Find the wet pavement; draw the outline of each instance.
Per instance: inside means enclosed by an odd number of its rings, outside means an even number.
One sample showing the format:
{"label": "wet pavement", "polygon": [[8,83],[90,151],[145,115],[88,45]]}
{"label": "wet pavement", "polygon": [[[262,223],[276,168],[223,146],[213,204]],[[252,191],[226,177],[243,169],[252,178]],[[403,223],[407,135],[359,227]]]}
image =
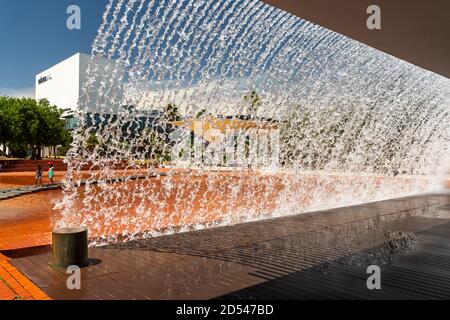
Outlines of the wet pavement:
{"label": "wet pavement", "polygon": [[[69,291],[66,287],[67,274],[63,271],[54,271],[50,265],[51,253],[45,253],[14,259],[10,262],[52,298],[57,299],[401,299],[450,299],[450,195],[438,194],[410,197],[242,224],[142,240],[90,249],[91,266],[82,270],[82,291]],[[376,264],[381,268],[381,290],[368,290],[366,283],[368,277],[367,266]]]}

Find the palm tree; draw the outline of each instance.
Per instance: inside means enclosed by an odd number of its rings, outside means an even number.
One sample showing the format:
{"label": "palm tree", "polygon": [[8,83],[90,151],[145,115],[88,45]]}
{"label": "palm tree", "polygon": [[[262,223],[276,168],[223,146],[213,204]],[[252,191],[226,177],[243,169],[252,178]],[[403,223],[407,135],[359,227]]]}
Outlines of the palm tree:
{"label": "palm tree", "polygon": [[[261,99],[255,90],[254,90],[250,92],[250,94],[244,96],[244,100],[248,103],[249,103],[249,113],[252,119],[256,119],[258,108],[258,107],[262,105],[262,103]],[[260,129],[258,124],[256,131],[257,129],[257,135],[259,138],[260,133]],[[248,166],[249,170],[252,171],[251,167],[251,163],[249,163]]]}
{"label": "palm tree", "polygon": [[260,105],[261,107],[262,102],[261,99],[255,90],[254,90],[249,94],[244,96],[244,100],[251,105],[249,105],[249,112],[251,116],[255,118],[257,114],[257,110]]}
{"label": "palm tree", "polygon": [[175,104],[171,103],[169,103],[165,108],[164,112],[165,114],[165,120],[168,122],[179,121],[181,118],[178,108]]}
{"label": "palm tree", "polygon": [[198,112],[195,116],[195,118],[198,118],[196,119],[203,117],[207,112],[207,110],[203,108],[203,109]]}

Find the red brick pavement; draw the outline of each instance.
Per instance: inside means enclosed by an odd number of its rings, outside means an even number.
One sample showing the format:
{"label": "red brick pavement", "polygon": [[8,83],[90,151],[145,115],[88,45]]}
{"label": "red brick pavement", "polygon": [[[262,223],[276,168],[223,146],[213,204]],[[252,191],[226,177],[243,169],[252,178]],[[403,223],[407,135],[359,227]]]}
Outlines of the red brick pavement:
{"label": "red brick pavement", "polygon": [[60,191],[47,191],[1,201],[0,204],[0,251],[12,250],[16,249],[32,247],[49,244],[51,240],[51,217],[52,213],[53,201],[60,195]]}
{"label": "red brick pavement", "polygon": [[50,300],[50,298],[32,282],[13,266],[9,263],[9,259],[5,255],[0,254],[0,300]]}

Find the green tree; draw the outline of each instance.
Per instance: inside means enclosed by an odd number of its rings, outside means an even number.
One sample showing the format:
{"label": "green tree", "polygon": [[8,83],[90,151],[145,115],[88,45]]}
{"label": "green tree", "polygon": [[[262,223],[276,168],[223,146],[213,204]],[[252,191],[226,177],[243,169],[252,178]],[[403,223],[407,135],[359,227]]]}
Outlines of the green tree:
{"label": "green tree", "polygon": [[95,148],[98,144],[99,146],[99,141],[96,135],[97,134],[92,133],[86,141],[85,144],[85,148],[89,151],[91,152],[94,151]]}
{"label": "green tree", "polygon": [[0,100],[0,118],[1,124],[0,141],[4,146],[8,146],[12,155],[21,157],[25,156],[28,150],[31,150],[31,159],[41,159],[41,151],[43,147],[53,147],[55,151],[57,145],[67,146],[70,141],[70,134],[64,130],[64,121],[60,119],[62,111],[53,106],[46,100],[35,101],[35,99],[27,98],[18,99],[14,98],[2,97]]}
{"label": "green tree", "polygon": [[178,108],[175,104],[171,103],[170,103],[165,107],[164,114],[164,120],[167,122],[179,121],[181,120],[181,116],[179,112]]}
{"label": "green tree", "polygon": [[146,146],[146,152],[145,157],[148,159],[154,160],[159,163],[170,160],[170,147],[167,141],[167,134],[158,132],[155,128],[148,128],[143,131],[142,136],[140,143],[141,145]]}
{"label": "green tree", "polygon": [[55,106],[50,105],[47,100],[40,100],[40,106],[41,110],[40,111],[45,122],[45,135],[46,141],[44,144],[45,146],[53,148],[53,153],[56,157],[56,150],[58,145],[61,145],[63,147],[67,147],[71,142],[71,136],[69,132],[65,130],[64,122],[60,119],[62,111],[57,109]]}
{"label": "green tree", "polygon": [[207,114],[207,110],[203,108],[203,109],[198,112],[195,116],[195,118],[199,119],[200,118],[201,118],[205,115]]}
{"label": "green tree", "polygon": [[255,90],[254,90],[249,93],[249,94],[244,96],[244,99],[249,105],[248,109],[251,116],[256,117],[258,108],[262,105],[262,103],[261,99]]}
{"label": "green tree", "polygon": [[9,139],[9,117],[8,108],[9,99],[5,97],[0,97],[0,144],[2,147],[1,154],[5,154],[6,152],[6,146]]}
{"label": "green tree", "polygon": [[39,109],[37,103],[34,99],[26,98],[21,99],[11,99],[8,106],[10,123],[9,122],[10,135],[8,145],[11,149],[11,153],[15,156],[22,156],[26,153],[28,149],[32,149],[32,159],[38,159],[38,154],[44,138],[39,134],[44,134],[42,129],[44,120],[39,113]]}

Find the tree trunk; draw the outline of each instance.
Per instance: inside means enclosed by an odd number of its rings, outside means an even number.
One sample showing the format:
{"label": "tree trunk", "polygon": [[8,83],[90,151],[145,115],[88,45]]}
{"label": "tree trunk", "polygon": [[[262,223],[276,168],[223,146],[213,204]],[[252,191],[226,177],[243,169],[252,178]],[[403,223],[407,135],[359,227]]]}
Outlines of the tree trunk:
{"label": "tree trunk", "polygon": [[38,146],[33,148],[34,151],[33,152],[32,160],[42,160],[41,153],[41,146]]}
{"label": "tree trunk", "polygon": [[31,158],[29,159],[33,160],[37,160],[36,157],[36,148],[35,146],[31,146]]}

